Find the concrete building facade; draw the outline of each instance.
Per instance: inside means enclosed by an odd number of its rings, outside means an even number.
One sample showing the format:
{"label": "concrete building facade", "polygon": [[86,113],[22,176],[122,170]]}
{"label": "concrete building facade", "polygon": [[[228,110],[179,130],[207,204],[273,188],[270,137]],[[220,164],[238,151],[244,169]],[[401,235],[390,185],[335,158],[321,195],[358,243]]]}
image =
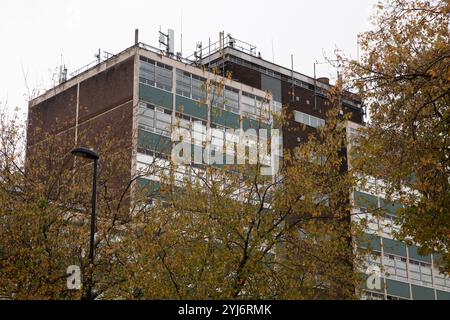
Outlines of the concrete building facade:
{"label": "concrete building facade", "polygon": [[[63,152],[68,153],[74,146],[83,146],[96,149],[101,141],[95,140],[107,127],[110,132],[109,139],[121,141],[117,147],[129,151],[129,169],[117,173],[117,180],[128,179],[137,171],[157,159],[167,160],[173,145],[171,138],[172,129],[175,124],[190,131],[192,135],[192,150],[202,148],[207,130],[214,130],[216,140],[219,144],[234,138],[227,135],[226,129],[274,129],[274,123],[270,114],[281,112],[283,107],[293,117],[283,129],[283,148],[291,149],[305,141],[308,135],[325,123],[325,115],[330,106],[326,94],[331,87],[327,79],[310,77],[262,59],[256,52],[254,47],[222,35],[219,45],[207,48],[192,61],[136,41],[135,45],[101,62],[89,65],[71,74],[69,78],[29,103],[27,138],[27,155],[32,154],[34,145],[44,142],[45,134],[56,134],[68,142]],[[417,252],[417,247],[406,245],[393,239],[388,224],[389,217],[394,216],[398,204],[387,204],[381,195],[370,194],[359,191],[349,196],[358,214],[370,216],[369,202],[377,208],[384,206],[389,213],[386,219],[374,219],[367,232],[374,254],[369,264],[383,266],[388,272],[383,275],[382,287],[378,290],[366,290],[368,298],[393,299],[450,299],[450,280],[439,273],[433,256],[421,257]],[[342,98],[342,112],[351,114],[348,129],[349,134],[359,126],[363,125],[364,110],[358,97],[348,92]],[[212,83],[222,83],[224,88],[212,99],[212,92],[204,89]],[[287,129],[306,124],[306,130],[293,133]],[[137,183],[144,184],[151,182],[153,177],[141,177]],[[179,174],[184,176],[190,172],[184,171]]]}

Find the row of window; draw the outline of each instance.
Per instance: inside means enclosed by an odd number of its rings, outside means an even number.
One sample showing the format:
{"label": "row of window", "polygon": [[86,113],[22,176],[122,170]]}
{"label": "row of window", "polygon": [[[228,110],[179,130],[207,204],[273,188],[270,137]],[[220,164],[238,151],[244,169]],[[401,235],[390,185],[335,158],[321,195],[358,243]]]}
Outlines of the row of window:
{"label": "row of window", "polygon": [[400,229],[400,225],[396,221],[396,217],[390,214],[386,214],[382,217],[377,217],[372,214],[368,212],[368,208],[364,207],[360,207],[355,209],[357,214],[352,217],[356,222],[364,218],[366,220],[367,224],[366,232],[372,234],[378,234],[382,236],[387,238],[391,238],[394,232],[398,232]]}
{"label": "row of window", "polygon": [[[207,130],[206,121],[197,119],[184,114],[177,114],[175,122],[175,126],[186,129],[190,131],[195,144],[201,145],[203,141],[206,141],[206,134]],[[237,131],[229,130],[222,126],[214,124],[211,127],[211,134],[210,139],[211,145],[217,149],[230,148],[234,148],[234,144],[239,141],[239,136]],[[246,132],[247,146],[255,146],[258,140],[257,135],[251,135],[251,130]]]}
{"label": "row of window", "polygon": [[[277,72],[249,62],[245,60],[233,56],[229,56],[230,61],[231,61],[241,65],[255,70],[279,80],[283,80],[285,77],[287,81],[299,87],[305,88],[314,91],[314,85],[297,79],[293,79],[290,77],[284,76]],[[322,88],[318,87],[316,89],[317,93],[326,96],[326,92]]]}
{"label": "row of window", "polygon": [[[139,127],[147,131],[154,132],[161,135],[167,136],[171,136],[172,116],[172,111],[149,104],[141,103],[139,107],[138,122]],[[194,144],[201,145],[203,141],[206,141],[206,137],[207,125],[206,121],[195,118],[185,114],[177,113],[175,125],[190,131],[193,139]],[[236,134],[229,131],[225,131],[225,127],[217,125],[213,125],[211,132],[211,144],[218,147],[223,147],[226,142],[236,142],[240,139]],[[256,137],[253,138],[256,142]],[[248,137],[252,140],[252,137]]]}
{"label": "row of window", "polygon": [[[140,83],[170,91],[172,90],[172,72],[173,68],[169,66],[144,57],[140,57]],[[184,71],[176,69],[176,94],[198,101],[206,101],[206,86],[205,88],[206,79]],[[255,118],[259,117],[262,113],[268,119],[270,107],[275,112],[281,112],[281,104],[273,102],[271,107],[267,99],[244,92],[242,92],[242,108],[244,113],[250,117]],[[239,90],[225,85],[222,91],[216,88],[212,101],[212,105],[219,108],[239,114]]]}
{"label": "row of window", "polygon": [[[434,282],[435,286],[443,288],[447,291],[450,287],[450,278],[446,277],[435,268],[433,269],[431,263],[422,262],[390,254],[383,254],[383,265],[386,275],[392,278],[406,282],[410,279],[412,283],[424,286],[431,287],[433,284],[433,275],[434,277]],[[376,251],[369,255],[368,260],[368,264],[381,266],[381,253]]]}
{"label": "row of window", "polygon": [[[363,300],[383,300],[385,299],[385,295],[381,293],[376,292],[366,291],[363,296]],[[398,297],[390,295],[387,295],[386,298],[388,300],[409,300],[407,299]]]}
{"label": "row of window", "polygon": [[317,128],[325,125],[325,120],[308,114],[298,111],[294,111],[294,120],[299,123],[304,124],[311,127]]}

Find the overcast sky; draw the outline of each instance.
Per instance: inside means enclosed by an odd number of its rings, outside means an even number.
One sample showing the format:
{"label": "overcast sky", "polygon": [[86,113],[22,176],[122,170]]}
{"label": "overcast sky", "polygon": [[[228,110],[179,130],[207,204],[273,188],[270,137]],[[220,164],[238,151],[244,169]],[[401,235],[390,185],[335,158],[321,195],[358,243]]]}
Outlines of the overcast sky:
{"label": "overcast sky", "polygon": [[[27,90],[50,88],[53,73],[62,62],[67,66],[69,73],[95,60],[94,55],[99,48],[112,53],[117,53],[133,44],[135,27],[140,29],[140,41],[158,47],[158,33],[160,26],[164,32],[169,28],[175,29],[176,51],[180,51],[180,33],[183,28],[183,56],[193,54],[196,42],[201,41],[206,45],[210,37],[214,43],[222,30],[236,38],[255,45],[264,58],[290,68],[290,55],[294,54],[294,67],[296,71],[312,76],[314,60],[323,61],[324,54],[331,56],[337,47],[348,56],[357,57],[357,34],[370,28],[369,19],[376,0],[304,0],[216,1],[212,0],[192,1],[175,0],[167,1],[152,1],[130,0],[125,1],[75,0],[64,1],[50,0],[31,1],[27,0],[0,0],[0,37],[1,41],[0,78],[0,101],[7,101],[9,109],[19,107],[24,113],[27,108]],[[318,76],[333,77],[334,71],[326,65],[319,65]]]}

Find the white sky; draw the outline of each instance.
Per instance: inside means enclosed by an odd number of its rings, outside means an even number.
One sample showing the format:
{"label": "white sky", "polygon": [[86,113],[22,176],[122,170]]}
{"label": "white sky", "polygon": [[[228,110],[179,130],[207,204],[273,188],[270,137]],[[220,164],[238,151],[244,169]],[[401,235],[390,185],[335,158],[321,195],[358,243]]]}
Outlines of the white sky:
{"label": "white sky", "polygon": [[[125,1],[83,0],[58,1],[54,0],[0,0],[0,37],[1,41],[0,78],[0,104],[7,102],[9,110],[18,106],[23,113],[27,108],[27,87],[24,79],[26,74],[29,90],[49,88],[52,82],[52,74],[61,63],[61,56],[70,73],[94,60],[94,54],[100,49],[116,54],[134,43],[134,28],[140,28],[140,41],[157,47],[159,26],[164,32],[169,28],[175,29],[176,51],[180,51],[181,15],[183,23],[183,55],[187,56],[194,52],[196,42],[202,41],[205,47],[210,36],[214,43],[222,30],[236,38],[254,44],[265,59],[272,61],[272,40],[274,45],[274,62],[290,68],[290,55],[294,54],[294,70],[313,76],[313,64],[314,60],[323,61],[324,54],[331,57],[336,47],[348,56],[356,57],[357,47],[356,42],[357,34],[370,29],[369,18],[376,0],[299,0],[221,1],[207,0],[185,1],[181,0],[163,1],[152,1],[130,0]],[[318,76],[334,77],[334,71],[326,65],[319,65]]]}

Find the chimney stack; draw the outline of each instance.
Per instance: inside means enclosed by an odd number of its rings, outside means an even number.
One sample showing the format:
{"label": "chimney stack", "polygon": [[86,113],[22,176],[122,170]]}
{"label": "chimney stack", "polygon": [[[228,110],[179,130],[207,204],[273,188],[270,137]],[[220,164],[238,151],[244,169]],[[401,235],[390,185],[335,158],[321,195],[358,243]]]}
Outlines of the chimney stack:
{"label": "chimney stack", "polygon": [[139,42],[139,29],[135,29],[135,44],[136,46]]}

